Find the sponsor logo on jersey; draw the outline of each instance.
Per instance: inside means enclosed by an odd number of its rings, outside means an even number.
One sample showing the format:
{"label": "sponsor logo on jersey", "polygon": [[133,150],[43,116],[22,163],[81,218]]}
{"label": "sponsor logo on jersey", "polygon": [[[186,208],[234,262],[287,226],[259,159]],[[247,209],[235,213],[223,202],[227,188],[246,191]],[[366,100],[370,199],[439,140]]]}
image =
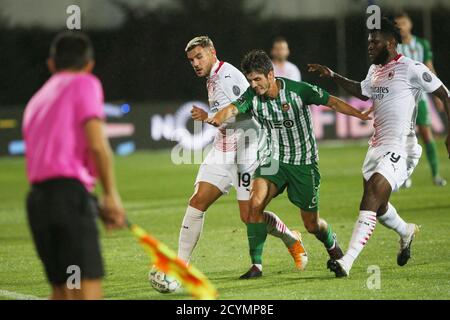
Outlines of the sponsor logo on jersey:
{"label": "sponsor logo on jersey", "polygon": [[389,88],[387,87],[379,86],[377,87],[373,87],[372,90],[374,93],[381,93],[385,94],[389,93]]}
{"label": "sponsor logo on jersey", "polygon": [[240,88],[236,85],[234,85],[232,89],[234,94],[234,95],[239,97],[239,96],[241,92]]}
{"label": "sponsor logo on jersey", "polygon": [[383,99],[385,94],[389,93],[389,88],[387,87],[379,86],[375,86],[377,87],[372,87],[372,91],[373,91],[372,95],[372,99],[375,100],[379,100]]}
{"label": "sponsor logo on jersey", "polygon": [[291,120],[287,119],[289,120],[284,120],[283,123],[284,127],[287,128],[292,128],[294,126],[294,122],[295,121]]}
{"label": "sponsor logo on jersey", "polygon": [[265,120],[264,118],[263,122],[266,127],[270,129],[283,129],[283,127],[287,129],[289,129],[293,127],[295,123],[294,122],[293,120],[288,119],[281,121],[275,121]]}
{"label": "sponsor logo on jersey", "polygon": [[422,75],[422,79],[427,82],[431,82],[432,81],[432,77],[428,72],[424,72]]}

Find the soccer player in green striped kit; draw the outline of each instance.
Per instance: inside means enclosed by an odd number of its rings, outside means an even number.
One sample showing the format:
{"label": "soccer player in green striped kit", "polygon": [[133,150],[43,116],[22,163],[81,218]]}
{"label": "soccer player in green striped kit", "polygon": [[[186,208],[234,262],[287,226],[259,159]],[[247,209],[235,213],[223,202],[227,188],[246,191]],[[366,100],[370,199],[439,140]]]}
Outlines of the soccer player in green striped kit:
{"label": "soccer player in green striped kit", "polygon": [[[395,15],[395,21],[400,30],[401,38],[402,36],[402,43],[398,44],[397,51],[405,56],[425,64],[435,75],[436,73],[433,66],[433,54],[429,42],[412,34],[411,32],[413,25],[411,20],[407,13],[403,12]],[[445,186],[448,182],[439,175],[439,162],[436,149],[436,146],[431,128],[431,120],[429,115],[428,104],[424,95],[419,102],[418,107],[418,111],[416,123],[419,133],[423,140],[425,147],[427,157],[432,173],[433,183],[437,186]],[[442,112],[444,109],[441,101],[433,96],[432,96],[434,104]],[[405,183],[405,187],[411,187],[411,181],[409,178]]]}
{"label": "soccer player in green striped kit", "polygon": [[259,154],[260,163],[254,174],[250,200],[250,215],[247,230],[251,258],[254,265],[261,257],[267,233],[262,213],[272,199],[287,189],[289,200],[300,209],[301,216],[307,231],[315,235],[324,245],[331,257],[340,257],[344,255],[336,240],[336,236],[327,222],[319,217],[319,199],[320,177],[318,166],[318,151],[313,131],[311,115],[309,108],[309,104],[326,105],[338,112],[357,117],[363,120],[369,120],[368,112],[361,112],[316,86],[303,82],[292,81],[284,78],[275,78],[272,63],[267,54],[261,50],[253,50],[245,56],[241,64],[241,69],[251,85],[240,98],[205,121],[215,126],[219,126],[226,120],[239,114],[251,113],[266,134],[260,136],[264,141],[260,143]]}

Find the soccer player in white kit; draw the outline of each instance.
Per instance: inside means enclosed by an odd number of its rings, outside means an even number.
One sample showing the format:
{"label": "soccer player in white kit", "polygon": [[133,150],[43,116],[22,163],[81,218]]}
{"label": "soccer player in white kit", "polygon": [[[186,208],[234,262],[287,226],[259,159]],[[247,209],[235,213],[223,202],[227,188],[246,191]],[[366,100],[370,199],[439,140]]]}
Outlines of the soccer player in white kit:
{"label": "soccer player in white kit", "polygon": [[[348,276],[355,260],[373,233],[377,221],[400,234],[400,250],[397,257],[397,264],[403,266],[409,261],[411,244],[418,227],[412,223],[406,223],[399,215],[389,200],[392,191],[397,191],[411,174],[418,162],[422,151],[415,135],[415,122],[417,114],[417,105],[423,92],[431,93],[443,101],[450,125],[449,105],[450,101],[448,92],[440,80],[423,64],[397,53],[397,44],[402,42],[399,30],[390,19],[382,18],[381,28],[370,30],[368,41],[368,54],[372,64],[364,81],[358,82],[344,78],[324,66],[314,64],[308,65],[310,71],[318,71],[320,75],[332,79],[349,93],[363,100],[373,99],[374,123],[375,131],[369,143],[370,146],[363,165],[364,191],[359,214],[347,252],[340,260],[328,260],[328,268],[339,277]],[[450,156],[450,134],[446,140],[446,146]]]}
{"label": "soccer player in white kit", "polygon": [[[241,220],[248,226],[251,178],[258,165],[257,157],[259,128],[258,124],[249,116],[244,116],[237,119],[232,119],[219,128],[214,140],[212,148],[201,165],[195,183],[195,191],[189,201],[180,232],[178,256],[188,263],[202,231],[205,213],[209,207],[221,196],[228,193],[232,187],[236,188]],[[210,114],[194,105],[191,112],[193,120],[202,121],[237,99],[245,92],[249,85],[243,74],[231,64],[218,60],[213,43],[209,37],[205,36],[193,38],[187,45],[185,51],[190,62],[197,76],[207,78],[207,86],[210,109]],[[288,249],[299,269],[305,267],[304,262],[301,268],[302,256],[306,254],[299,232],[289,230],[279,217],[272,212],[265,211],[264,217],[268,233],[281,239]],[[249,271],[242,275],[241,279],[256,278],[262,276],[262,259],[260,251],[256,254],[250,251],[252,265]]]}
{"label": "soccer player in white kit", "polygon": [[276,77],[281,77],[289,79],[294,81],[301,82],[301,75],[300,71],[296,65],[291,62],[287,60],[290,54],[289,46],[287,40],[282,37],[276,37],[273,42],[271,52],[271,56],[274,69],[274,73]]}

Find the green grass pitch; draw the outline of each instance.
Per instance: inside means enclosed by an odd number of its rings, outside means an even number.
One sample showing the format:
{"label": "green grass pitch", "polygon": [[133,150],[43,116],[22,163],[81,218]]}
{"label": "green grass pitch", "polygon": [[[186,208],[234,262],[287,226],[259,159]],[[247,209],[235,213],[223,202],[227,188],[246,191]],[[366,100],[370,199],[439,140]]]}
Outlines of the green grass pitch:
{"label": "green grass pitch", "polygon": [[[414,241],[412,251],[413,257],[405,267],[397,267],[398,236],[378,223],[372,237],[352,269],[350,279],[337,279],[326,269],[327,253],[313,235],[306,234],[297,209],[289,203],[286,195],[279,196],[268,207],[280,216],[291,229],[297,229],[302,232],[309,256],[307,270],[301,273],[295,270],[292,258],[279,239],[268,236],[263,257],[264,275],[261,279],[241,281],[237,279],[249,266],[246,230],[240,220],[234,191],[228,196],[224,196],[208,210],[202,236],[194,253],[192,263],[205,273],[216,286],[222,299],[450,299],[450,186],[439,188],[432,185],[427,161],[424,154],[413,176],[413,187],[393,195],[391,200],[403,218],[422,226],[422,230]],[[173,165],[168,151],[140,152],[130,156],[116,158],[115,164],[119,186],[129,217],[172,248],[177,249],[179,229],[199,165]],[[28,187],[25,179],[24,160],[20,158],[2,158],[0,163],[0,293],[11,292],[45,298],[50,294],[40,262],[35,252],[28,228],[24,208],[24,200]],[[319,146],[322,179],[320,205],[321,216],[331,223],[338,235],[342,248],[346,249],[355,221],[362,192],[361,166],[367,149],[367,145],[359,143],[335,147],[326,143]],[[107,234],[101,227],[103,252],[107,274],[104,284],[104,293],[106,299],[190,299],[189,295],[181,293],[163,295],[153,290],[148,282],[149,258],[127,230]],[[378,289],[368,289],[367,280],[373,274],[368,272],[368,266],[379,266],[382,286]],[[441,139],[438,143],[442,175],[450,179],[450,161],[446,155]]]}

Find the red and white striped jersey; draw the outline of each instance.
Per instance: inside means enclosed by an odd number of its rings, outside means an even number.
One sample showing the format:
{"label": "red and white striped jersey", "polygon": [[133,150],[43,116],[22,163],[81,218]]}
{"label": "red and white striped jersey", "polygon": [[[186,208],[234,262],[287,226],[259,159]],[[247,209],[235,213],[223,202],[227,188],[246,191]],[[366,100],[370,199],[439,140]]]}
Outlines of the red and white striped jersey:
{"label": "red and white striped jersey", "polygon": [[374,127],[375,131],[369,143],[372,146],[387,145],[399,147],[399,151],[404,150],[407,138],[415,135],[415,125],[417,113],[417,105],[421,98],[422,92],[430,93],[438,89],[443,84],[425,65],[419,62],[403,56],[400,54],[386,65],[372,65],[369,70],[366,79],[361,82],[361,86],[362,94],[372,99],[374,110]]}
{"label": "red and white striped jersey", "polygon": [[[236,68],[232,65],[226,62],[221,61],[217,61],[212,68],[206,83],[208,93],[208,97],[210,109],[210,113],[215,113],[229,105],[236,100],[246,91],[249,86],[248,82],[244,75]],[[214,141],[214,147],[219,150],[226,152],[231,151],[236,151],[242,132],[230,134],[230,129],[243,129],[239,131],[253,129],[256,133],[259,129],[257,123],[252,119],[251,115],[240,115],[236,118],[228,119],[219,129]],[[258,141],[250,141],[250,144],[256,144]]]}

